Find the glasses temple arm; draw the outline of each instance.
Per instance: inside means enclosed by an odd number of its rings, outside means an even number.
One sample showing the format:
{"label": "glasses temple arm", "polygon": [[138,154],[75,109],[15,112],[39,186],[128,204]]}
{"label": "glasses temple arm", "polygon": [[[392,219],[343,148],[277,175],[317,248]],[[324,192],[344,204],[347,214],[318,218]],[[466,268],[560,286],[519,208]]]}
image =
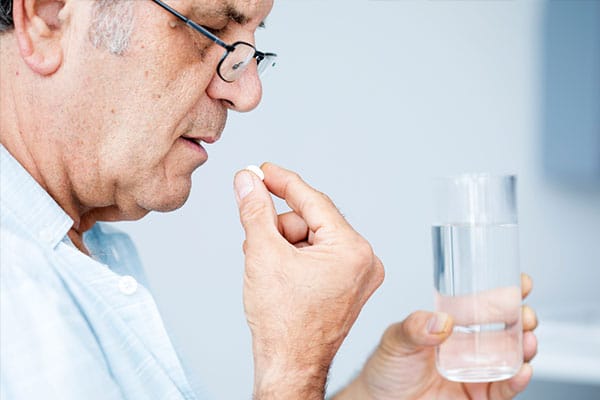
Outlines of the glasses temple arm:
{"label": "glasses temple arm", "polygon": [[196,31],[200,33],[220,46],[230,51],[232,46],[228,45],[220,39],[205,28],[186,17],[160,0],[151,0],[161,7],[182,21],[188,26]]}

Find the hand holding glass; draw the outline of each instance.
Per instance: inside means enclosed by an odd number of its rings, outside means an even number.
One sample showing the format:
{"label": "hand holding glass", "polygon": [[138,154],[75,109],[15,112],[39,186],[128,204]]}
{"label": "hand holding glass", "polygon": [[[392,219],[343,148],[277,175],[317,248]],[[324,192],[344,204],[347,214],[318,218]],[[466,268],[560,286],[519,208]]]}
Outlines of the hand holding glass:
{"label": "hand holding glass", "polygon": [[488,382],[507,379],[516,374],[523,361],[522,346],[521,298],[516,201],[516,177],[481,174],[467,174],[454,177],[438,179],[435,184],[436,219],[432,228],[434,261],[435,310],[447,313],[453,317],[455,325],[452,334],[436,351],[436,365],[439,373],[448,380],[462,382]]}

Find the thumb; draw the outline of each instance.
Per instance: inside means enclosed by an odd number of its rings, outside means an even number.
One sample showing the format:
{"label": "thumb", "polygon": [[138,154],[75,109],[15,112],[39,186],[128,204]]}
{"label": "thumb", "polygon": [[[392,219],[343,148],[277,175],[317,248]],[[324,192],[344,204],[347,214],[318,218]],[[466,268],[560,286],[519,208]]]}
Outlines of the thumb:
{"label": "thumb", "polygon": [[269,192],[259,177],[254,173],[247,170],[242,170],[237,173],[234,178],[234,188],[236,200],[238,204],[241,222],[245,231],[247,245],[258,244],[273,236],[274,233],[278,233],[277,226],[277,217],[271,196]]}
{"label": "thumb", "polygon": [[416,311],[408,316],[405,320],[399,323],[391,325],[386,331],[383,336],[381,346],[391,353],[401,355],[406,355],[411,354],[424,348],[434,347],[440,344],[448,338],[452,331],[453,323],[452,319],[447,313],[436,312]]}

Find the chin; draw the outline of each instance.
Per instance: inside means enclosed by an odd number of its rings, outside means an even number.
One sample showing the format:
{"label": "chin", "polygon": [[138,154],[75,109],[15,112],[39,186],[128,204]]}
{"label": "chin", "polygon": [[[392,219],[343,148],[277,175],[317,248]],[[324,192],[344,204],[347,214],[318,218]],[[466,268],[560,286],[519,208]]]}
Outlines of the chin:
{"label": "chin", "polygon": [[162,203],[156,206],[151,209],[152,211],[165,212],[170,212],[178,209],[182,207],[185,203],[187,199],[187,196],[183,199],[178,201],[170,201]]}
{"label": "chin", "polygon": [[183,206],[189,197],[191,189],[191,185],[187,185],[186,187],[172,192],[165,191],[146,199],[142,205],[145,209],[150,211],[167,212],[173,211]]}

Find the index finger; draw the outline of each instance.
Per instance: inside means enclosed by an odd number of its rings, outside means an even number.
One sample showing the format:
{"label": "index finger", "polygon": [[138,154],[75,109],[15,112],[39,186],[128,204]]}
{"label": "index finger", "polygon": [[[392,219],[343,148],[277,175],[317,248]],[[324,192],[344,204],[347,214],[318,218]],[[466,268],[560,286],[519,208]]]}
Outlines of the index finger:
{"label": "index finger", "polygon": [[321,228],[325,226],[348,226],[346,221],[332,201],[324,194],[316,190],[302,180],[298,174],[278,166],[271,163],[264,163],[261,168],[265,174],[264,184],[266,185],[270,192],[286,201],[290,208],[305,220],[310,230],[316,233]]}

